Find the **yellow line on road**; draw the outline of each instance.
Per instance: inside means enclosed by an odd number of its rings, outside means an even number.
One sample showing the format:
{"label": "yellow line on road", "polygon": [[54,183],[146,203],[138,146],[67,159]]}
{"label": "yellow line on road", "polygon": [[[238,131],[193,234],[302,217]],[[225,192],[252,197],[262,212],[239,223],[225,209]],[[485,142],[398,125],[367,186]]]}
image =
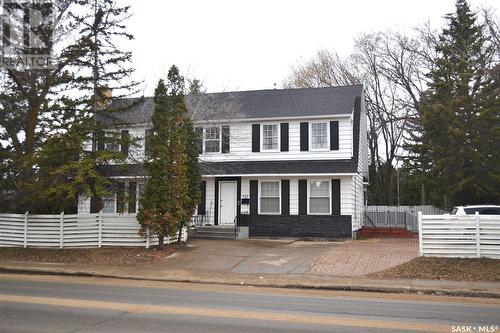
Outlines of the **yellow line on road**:
{"label": "yellow line on road", "polygon": [[207,308],[172,306],[124,303],[75,299],[24,296],[12,295],[0,295],[0,301],[4,302],[25,303],[41,305],[46,305],[103,310],[112,310],[136,313],[149,313],[173,315],[187,315],[191,316],[254,320],[280,321],[289,323],[308,324],[365,328],[391,329],[401,331],[446,332],[450,332],[450,326],[446,325],[416,322],[400,322],[396,321],[363,319],[350,317],[342,317],[295,314],[260,312],[256,311],[245,311]]}

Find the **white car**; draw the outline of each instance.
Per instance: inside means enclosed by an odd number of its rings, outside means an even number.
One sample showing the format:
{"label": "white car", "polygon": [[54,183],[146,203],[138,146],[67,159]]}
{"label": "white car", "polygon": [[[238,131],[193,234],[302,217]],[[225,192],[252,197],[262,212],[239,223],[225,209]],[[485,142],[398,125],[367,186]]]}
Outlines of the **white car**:
{"label": "white car", "polygon": [[451,215],[474,215],[476,211],[481,215],[500,215],[500,206],[496,205],[469,205],[465,206],[460,206],[454,207],[453,212],[452,210]]}

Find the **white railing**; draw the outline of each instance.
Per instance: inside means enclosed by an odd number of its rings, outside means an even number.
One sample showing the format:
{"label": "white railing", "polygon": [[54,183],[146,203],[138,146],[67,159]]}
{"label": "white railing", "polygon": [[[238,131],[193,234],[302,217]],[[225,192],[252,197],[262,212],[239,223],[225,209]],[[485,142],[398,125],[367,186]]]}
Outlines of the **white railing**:
{"label": "white railing", "polygon": [[500,259],[500,215],[480,215],[478,214],[465,216],[447,215],[423,215],[420,211],[418,215],[419,233],[419,252],[421,256],[478,258],[481,257]]}
{"label": "white railing", "polygon": [[[0,247],[46,247],[69,248],[86,248],[107,246],[148,247],[159,244],[157,237],[152,235],[141,237],[139,231],[140,227],[135,214],[117,214],[107,213],[87,214],[31,215],[27,214],[0,214]],[[164,239],[165,244],[175,242],[177,237]],[[182,230],[182,241],[187,240],[187,232]]]}

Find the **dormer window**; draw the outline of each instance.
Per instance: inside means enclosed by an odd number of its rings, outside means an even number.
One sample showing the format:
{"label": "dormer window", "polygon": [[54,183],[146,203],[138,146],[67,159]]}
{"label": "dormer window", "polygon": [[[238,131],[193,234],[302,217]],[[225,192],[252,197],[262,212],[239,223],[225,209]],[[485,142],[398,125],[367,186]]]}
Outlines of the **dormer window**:
{"label": "dormer window", "polygon": [[205,153],[216,153],[220,152],[221,137],[220,128],[221,127],[207,127],[206,129],[205,127],[205,132],[204,149]]}
{"label": "dormer window", "polygon": [[278,151],[279,149],[278,142],[279,144],[279,129],[278,124],[263,124],[262,127],[262,151]]}

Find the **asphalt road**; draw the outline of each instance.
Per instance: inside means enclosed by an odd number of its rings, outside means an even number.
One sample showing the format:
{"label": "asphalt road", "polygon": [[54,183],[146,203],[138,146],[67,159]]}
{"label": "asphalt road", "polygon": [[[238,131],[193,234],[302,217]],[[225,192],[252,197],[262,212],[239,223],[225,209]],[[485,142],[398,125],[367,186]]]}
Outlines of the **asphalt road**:
{"label": "asphalt road", "polygon": [[500,322],[500,300],[492,299],[363,293],[310,290],[299,290],[229,286],[171,283],[109,279],[0,274],[0,332],[215,332],[221,333],[230,332],[453,332],[453,326],[470,324],[471,332],[479,332],[478,324],[493,330],[483,332],[500,332],[496,327]]}

